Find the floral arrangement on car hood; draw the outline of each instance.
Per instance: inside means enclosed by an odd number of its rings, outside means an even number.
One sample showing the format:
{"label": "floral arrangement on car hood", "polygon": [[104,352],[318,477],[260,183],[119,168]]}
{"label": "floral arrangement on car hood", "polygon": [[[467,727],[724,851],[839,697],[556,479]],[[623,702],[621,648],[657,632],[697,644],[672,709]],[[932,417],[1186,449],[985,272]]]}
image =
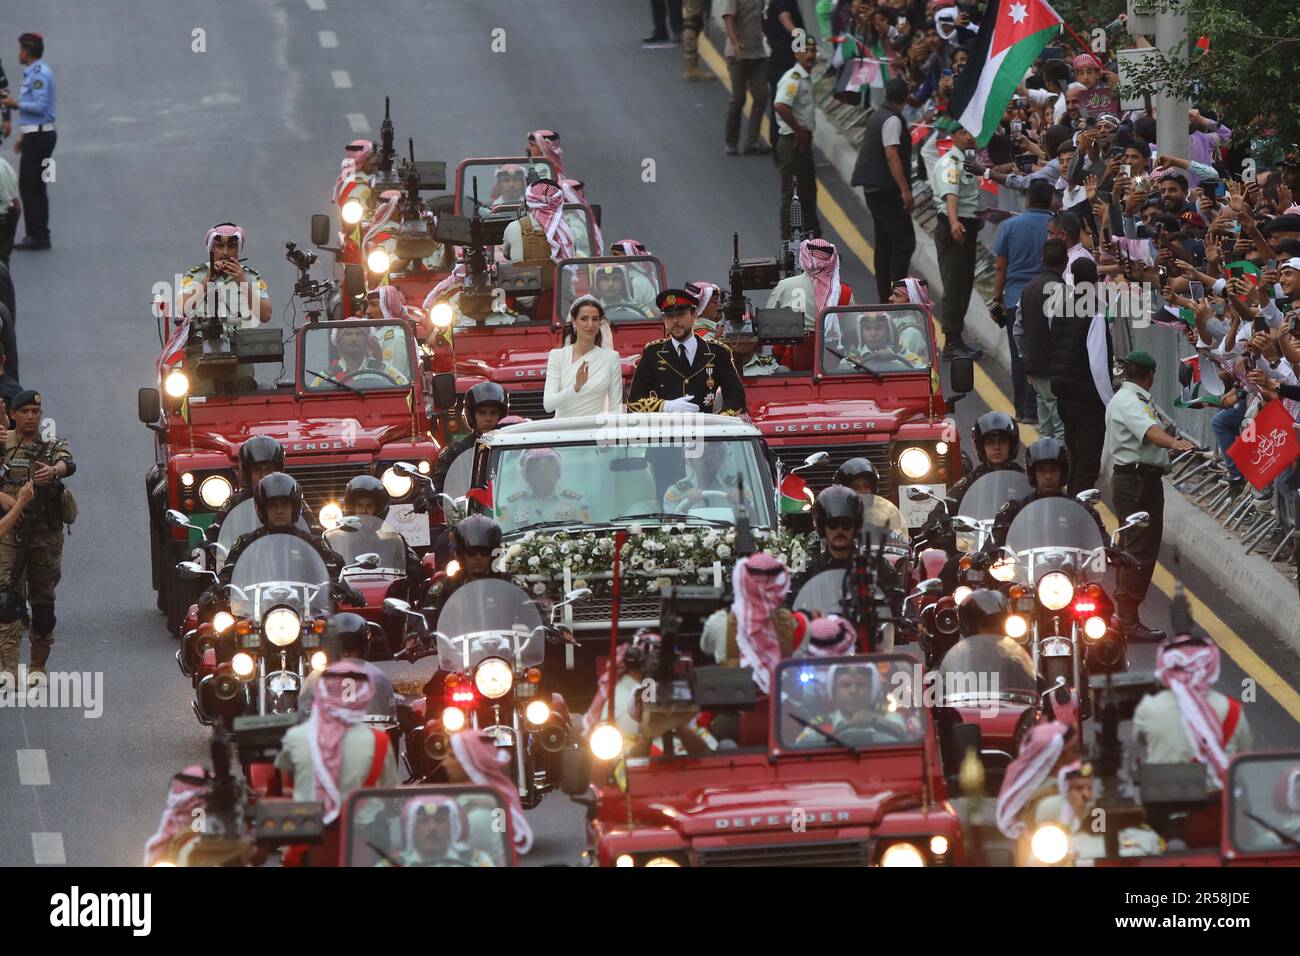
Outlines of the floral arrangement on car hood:
{"label": "floral arrangement on car hood", "polygon": [[[621,554],[624,585],[629,593],[656,594],[671,583],[700,584],[712,580],[715,561],[721,564],[723,578],[728,580],[735,562],[735,531],[731,528],[713,528],[681,523],[642,531],[636,523],[629,527],[630,535]],[[610,534],[576,531],[529,532],[506,546],[497,566],[513,577],[516,583],[540,595],[549,590],[546,583],[562,581],[566,566],[570,571],[573,587],[590,587],[604,592],[609,586],[613,568],[614,537]],[[754,528],[753,537],[756,549],[769,553],[797,573],[806,567],[810,554],[806,536]]]}

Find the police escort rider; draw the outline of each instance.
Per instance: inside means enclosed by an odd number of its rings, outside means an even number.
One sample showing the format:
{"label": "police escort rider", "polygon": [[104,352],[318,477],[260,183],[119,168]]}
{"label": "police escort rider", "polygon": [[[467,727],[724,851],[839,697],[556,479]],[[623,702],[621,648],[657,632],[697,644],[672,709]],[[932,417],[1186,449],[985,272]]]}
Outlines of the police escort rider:
{"label": "police escort rider", "polygon": [[801,588],[817,574],[834,569],[849,569],[852,564],[855,544],[863,529],[865,509],[862,498],[848,486],[834,484],[823,490],[816,498],[813,508],[814,527],[819,540],[819,547],[809,560],[804,570],[794,578],[790,592],[792,597],[796,597]]}
{"label": "police escort rider", "polygon": [[837,470],[833,480],[834,484],[848,487],[862,499],[864,507],[864,527],[871,529],[872,534],[883,528],[887,535],[898,535],[905,539],[909,537],[909,530],[898,508],[884,496],[879,494],[879,475],[870,460],[864,457],[848,459]]}
{"label": "police escort rider", "polygon": [[480,436],[495,429],[508,412],[509,406],[508,393],[496,382],[482,382],[469,389],[462,403],[462,418],[470,433],[449,443],[440,453],[435,463],[431,476],[435,490],[442,491],[449,471],[456,458],[461,454],[472,449]]}
{"label": "police escort rider", "polygon": [[[1029,495],[1005,504],[995,518],[990,538],[984,549],[984,555],[990,558],[994,551],[1004,545],[1010,525],[1023,508],[1032,502],[1044,498],[1054,497],[1067,498],[1065,490],[1069,474],[1069,457],[1063,441],[1053,438],[1042,438],[1027,446],[1025,456],[1025,471],[1033,490]],[[1090,503],[1082,504],[1093,518],[1103,539],[1107,537],[1101,517]]]}
{"label": "police escort rider", "polygon": [[[329,620],[321,636],[321,646],[331,664],[345,660],[367,675],[375,692],[367,706],[368,716],[395,716],[394,688],[390,678],[366,657],[370,642],[370,625],[365,618],[354,612],[335,613]],[[298,700],[298,713],[300,721],[304,721],[311,716],[311,705],[316,685],[324,669],[312,671],[305,679]]]}
{"label": "police escort rider", "polygon": [[[284,471],[285,453],[282,444],[272,436],[258,435],[250,438],[241,445],[238,458],[241,481],[241,487],[231,495],[227,502],[215,516],[206,535],[209,541],[218,541],[221,526],[234,508],[253,497],[255,489],[262,479],[271,473]],[[304,501],[302,506],[304,518],[310,528],[317,529],[318,523],[308,504]]]}
{"label": "police escort rider", "polygon": [[39,392],[27,389],[16,396],[10,409],[15,426],[4,438],[0,493],[14,500],[29,479],[36,487],[36,496],[17,525],[0,538],[0,669],[16,674],[24,625],[30,623],[31,673],[43,672],[54,640],[55,614],[55,590],[61,577],[64,524],[75,520],[75,504],[61,483],[77,471],[66,440],[41,438],[42,398]]}
{"label": "police escort rider", "polygon": [[[422,606],[440,613],[448,598],[459,588],[472,581],[486,579],[511,580],[508,574],[494,570],[493,561],[501,550],[502,532],[498,523],[485,515],[473,514],[461,520],[451,531],[452,551],[455,565],[450,564],[436,575],[428,590],[426,599]],[[430,627],[436,626],[436,613],[430,623]]]}
{"label": "police escort rider", "polygon": [[961,503],[967,490],[982,477],[994,471],[1014,471],[1023,473],[1023,469],[1015,459],[1021,450],[1017,423],[1012,416],[1002,412],[990,411],[980,416],[972,427],[973,444],[980,463],[977,467],[953,484],[946,495],[949,500],[949,514],[959,514]]}
{"label": "police escort rider", "polygon": [[[390,507],[391,497],[381,480],[371,475],[359,475],[350,480],[345,489],[343,510],[346,515],[374,516],[382,521],[387,518]],[[420,558],[403,537],[408,595],[418,594],[417,588],[429,579],[429,575]],[[400,532],[390,528],[394,533],[401,537]]]}

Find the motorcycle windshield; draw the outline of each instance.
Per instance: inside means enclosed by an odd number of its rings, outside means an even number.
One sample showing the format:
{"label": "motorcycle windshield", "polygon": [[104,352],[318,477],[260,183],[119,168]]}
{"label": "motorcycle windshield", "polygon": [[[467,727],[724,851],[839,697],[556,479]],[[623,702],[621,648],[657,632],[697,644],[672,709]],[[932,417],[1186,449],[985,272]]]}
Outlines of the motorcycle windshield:
{"label": "motorcycle windshield", "polygon": [[938,678],[945,706],[960,706],[1000,697],[1021,700],[1033,704],[1036,684],[1032,660],[1026,651],[1011,638],[985,634],[974,634],[962,639],[949,650],[937,668]]}
{"label": "motorcycle windshield", "polygon": [[[229,553],[240,536],[261,527],[261,522],[257,514],[254,499],[248,498],[238,503],[227,515],[221,524],[217,542],[220,546],[217,556],[217,571],[225,564],[224,555]],[[309,530],[305,521],[301,518],[295,523],[303,531]]]}
{"label": "motorcycle windshield", "polygon": [[1023,472],[1010,470],[994,471],[984,475],[971,484],[962,498],[956,514],[973,521],[991,521],[1007,502],[1028,496],[1033,491]]}
{"label": "motorcycle windshield", "polygon": [[474,448],[469,448],[459,454],[453,461],[447,472],[441,491],[453,498],[459,498],[467,495],[471,485],[472,470],[474,457]]}
{"label": "motorcycle windshield", "polygon": [[844,614],[844,579],[845,571],[841,569],[833,569],[821,572],[810,579],[798,592],[793,606],[796,611],[820,611],[826,613]]}
{"label": "motorcycle windshield", "polygon": [[457,589],[446,602],[437,620],[439,666],[441,670],[461,673],[473,671],[481,661],[489,657],[498,657],[524,667],[537,666],[543,662],[545,643],[541,616],[532,598],[515,584],[497,579],[483,579],[469,582]]}
{"label": "motorcycle windshield", "polygon": [[276,606],[287,606],[296,611],[301,618],[327,616],[332,612],[329,573],[322,558],[309,542],[291,534],[270,534],[253,542],[239,556],[231,578],[231,613],[236,616],[260,621],[266,612]]}
{"label": "motorcycle windshield", "polygon": [[325,543],[343,558],[346,566],[355,563],[359,556],[369,553],[379,554],[379,563],[374,573],[388,571],[405,575],[405,543],[401,535],[388,526],[376,515],[353,516],[361,525],[355,531],[342,527],[326,532],[324,536]]}
{"label": "motorcycle windshield", "polygon": [[1109,572],[1103,549],[1106,543],[1090,512],[1073,498],[1061,496],[1037,499],[1022,508],[1009,527],[1005,546],[1016,555],[1016,582],[1034,584],[1050,571],[1058,570],[1071,575],[1075,582],[1104,580]]}

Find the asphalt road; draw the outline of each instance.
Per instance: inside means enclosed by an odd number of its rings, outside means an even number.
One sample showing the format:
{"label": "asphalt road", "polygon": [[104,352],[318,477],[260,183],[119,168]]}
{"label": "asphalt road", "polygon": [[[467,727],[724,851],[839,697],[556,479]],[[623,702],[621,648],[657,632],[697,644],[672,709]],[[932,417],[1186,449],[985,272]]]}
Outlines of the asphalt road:
{"label": "asphalt road", "polygon": [[[62,0],[9,0],[11,29],[43,31],[59,87],[56,181],[51,185],[53,251],[13,254],[25,386],[38,388],[81,467],[74,481],[82,513],[67,543],[52,667],[102,675],[102,715],[92,719],[75,710],[11,710],[0,715],[0,864],[132,865],[155,827],[170,774],[205,757],[207,737],[190,712],[190,685],[180,674],[150,587],[143,475],[153,460],[152,436],[135,419],[135,390],[154,383],[158,342],[148,307],[152,286],[204,259],[203,233],[212,223],[232,219],[248,229],[247,259],[265,275],[280,314],[295,275],[281,257],[286,239],[306,245],[309,215],[326,210],[343,144],[358,135],[378,135],[385,93],[391,95],[399,139],[414,136],[419,156],[455,163],[465,156],[517,153],[531,128],[560,130],[569,168],[604,207],[606,238],[636,237],[664,259],[671,282],[725,277],[733,230],[740,230],[744,255],[770,254],[776,249],[778,177],[769,158],[724,158],[721,131],[726,95],[719,84],[683,84],[677,50],[641,51],[645,4],[570,0],[392,0],[381,5],[340,0],[251,0],[236,4],[136,0],[129,7]],[[556,794],[530,815],[539,839],[529,863],[574,862],[582,846],[582,810]],[[1188,584],[1290,684],[1300,681],[1298,662],[1208,583],[1190,578]],[[1263,692],[1247,712],[1261,747],[1294,744],[1294,720]],[[862,291],[872,287],[865,266],[847,258],[843,278]],[[959,406],[963,429],[982,408],[974,396]],[[1153,596],[1147,611],[1153,624],[1168,619],[1164,600]],[[1245,677],[1226,660],[1221,687]],[[831,190],[856,218],[842,186]],[[1142,648],[1135,666],[1149,666],[1151,649]]]}

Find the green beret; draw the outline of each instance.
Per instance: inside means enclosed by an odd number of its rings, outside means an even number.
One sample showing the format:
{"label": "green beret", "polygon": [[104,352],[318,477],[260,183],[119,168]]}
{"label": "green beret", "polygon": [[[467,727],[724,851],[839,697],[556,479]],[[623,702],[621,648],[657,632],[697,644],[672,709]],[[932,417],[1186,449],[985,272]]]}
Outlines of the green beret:
{"label": "green beret", "polygon": [[1144,370],[1155,371],[1157,367],[1156,361],[1149,353],[1139,350],[1134,350],[1120,360],[1121,364]]}
{"label": "green beret", "polygon": [[42,401],[40,393],[34,390],[28,389],[20,392],[15,396],[9,406],[10,411],[16,411],[30,405],[41,405]]}

